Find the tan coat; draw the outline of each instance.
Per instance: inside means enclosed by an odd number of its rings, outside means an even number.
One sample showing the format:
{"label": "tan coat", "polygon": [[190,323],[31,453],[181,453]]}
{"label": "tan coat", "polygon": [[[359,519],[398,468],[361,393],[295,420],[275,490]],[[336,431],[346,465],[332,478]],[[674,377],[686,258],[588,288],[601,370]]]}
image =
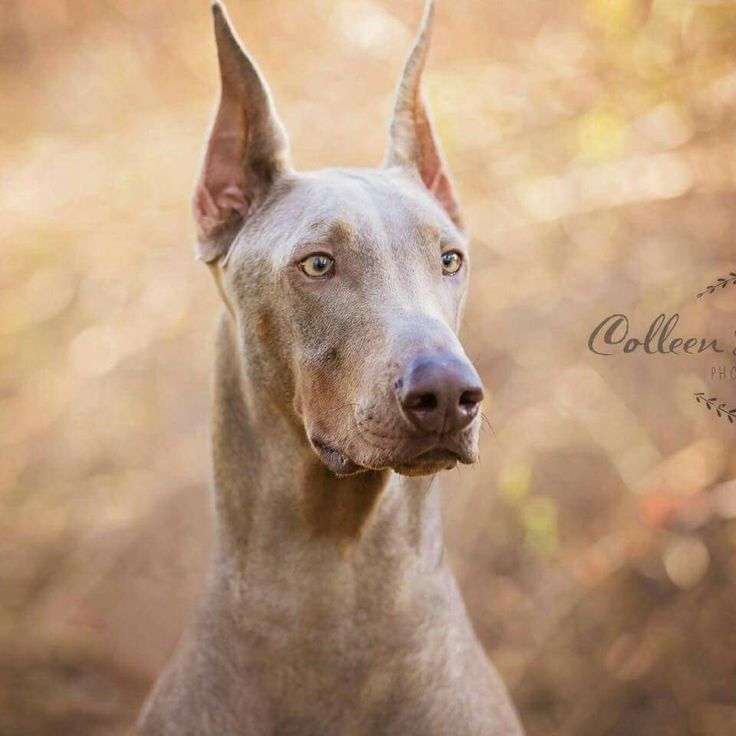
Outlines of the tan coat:
{"label": "tan coat", "polygon": [[[195,200],[202,258],[210,263],[226,307],[217,335],[213,428],[214,484],[217,516],[216,547],[212,569],[198,614],[144,708],[137,732],[143,736],[392,736],[518,736],[522,732],[504,687],[476,639],[452,574],[444,561],[437,470],[476,460],[479,418],[454,432],[422,433],[408,423],[395,396],[403,365],[423,350],[469,364],[456,335],[467,283],[467,248],[449,178],[418,90],[431,19],[431,6],[400,86],[386,168],[371,170],[333,170],[298,175],[289,168],[286,139],[261,76],[237,43],[222,8],[214,7],[223,92]],[[333,272],[313,277],[303,264],[316,253],[326,256]],[[464,267],[455,274],[445,273],[439,259],[449,251],[458,252]]]}

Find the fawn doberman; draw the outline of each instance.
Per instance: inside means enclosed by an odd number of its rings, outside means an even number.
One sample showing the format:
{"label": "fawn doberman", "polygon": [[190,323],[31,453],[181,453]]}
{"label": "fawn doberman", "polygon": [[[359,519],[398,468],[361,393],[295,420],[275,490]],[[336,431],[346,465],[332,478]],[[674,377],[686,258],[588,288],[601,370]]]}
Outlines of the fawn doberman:
{"label": "fawn doberman", "polygon": [[263,77],[238,40],[221,3],[213,3],[213,12],[222,91],[193,200],[201,260],[209,265],[225,306],[217,334],[213,424],[214,496],[217,522],[212,567],[197,615],[143,709],[137,733],[147,736],[519,736],[522,731],[505,689],[474,634],[454,578],[444,559],[439,492],[433,474],[477,459],[482,384],[456,336],[468,282],[468,247],[450,177],[419,85],[432,27],[433,6],[430,1],[398,87],[387,155],[382,168],[295,172],[290,165],[287,137]]}

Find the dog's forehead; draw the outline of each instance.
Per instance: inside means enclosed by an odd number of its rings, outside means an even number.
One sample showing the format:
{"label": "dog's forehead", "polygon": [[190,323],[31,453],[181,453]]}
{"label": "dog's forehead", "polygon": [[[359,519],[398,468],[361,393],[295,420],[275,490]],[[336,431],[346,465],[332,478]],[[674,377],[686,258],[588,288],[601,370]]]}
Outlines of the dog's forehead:
{"label": "dog's forehead", "polygon": [[459,241],[461,236],[442,209],[426,191],[403,172],[378,169],[327,169],[293,176],[276,187],[271,203],[259,222],[257,238],[270,253],[276,266],[288,261],[295,250],[306,244],[339,246],[343,244],[359,243],[376,251],[389,251],[399,245],[403,248],[419,247],[444,241]]}

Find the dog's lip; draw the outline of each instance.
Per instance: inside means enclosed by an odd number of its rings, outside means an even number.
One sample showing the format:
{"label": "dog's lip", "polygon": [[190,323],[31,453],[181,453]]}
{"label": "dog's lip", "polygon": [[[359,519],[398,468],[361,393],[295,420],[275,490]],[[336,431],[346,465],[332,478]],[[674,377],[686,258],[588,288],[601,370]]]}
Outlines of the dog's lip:
{"label": "dog's lip", "polygon": [[416,455],[409,460],[398,463],[392,467],[399,474],[412,476],[417,475],[433,474],[442,470],[448,470],[453,468],[460,462],[467,464],[469,460],[464,458],[461,454],[445,446],[438,444]]}
{"label": "dog's lip", "polygon": [[443,445],[439,444],[421,452],[412,459],[412,461],[419,460],[430,460],[453,459],[456,461],[461,460],[460,454],[454,450]]}
{"label": "dog's lip", "polygon": [[370,470],[392,469],[402,474],[412,474],[426,472],[436,472],[442,469],[452,469],[457,463],[472,464],[477,458],[466,453],[449,443],[449,438],[442,435],[424,439],[430,440],[431,444],[422,443],[415,453],[408,456],[391,458],[385,456],[372,462],[369,457],[359,463],[339,450],[331,443],[320,436],[313,435],[308,438],[312,446],[323,462],[332,472],[339,476],[347,476]]}
{"label": "dog's lip", "polygon": [[443,460],[451,461],[454,463],[472,464],[478,458],[465,452],[461,445],[456,442],[452,436],[442,435],[435,435],[431,442],[422,446],[412,455],[402,459],[400,464],[404,465],[414,463],[425,463],[428,461],[435,461],[439,462]]}
{"label": "dog's lip", "polygon": [[310,441],[322,460],[328,468],[338,475],[350,475],[366,469],[364,467],[355,462],[347,456],[322,440],[311,436]]}
{"label": "dog's lip", "polygon": [[405,462],[401,463],[401,466],[414,466],[419,467],[431,465],[449,469],[455,466],[459,462],[467,463],[460,453],[441,444],[438,444],[430,448],[421,452]]}

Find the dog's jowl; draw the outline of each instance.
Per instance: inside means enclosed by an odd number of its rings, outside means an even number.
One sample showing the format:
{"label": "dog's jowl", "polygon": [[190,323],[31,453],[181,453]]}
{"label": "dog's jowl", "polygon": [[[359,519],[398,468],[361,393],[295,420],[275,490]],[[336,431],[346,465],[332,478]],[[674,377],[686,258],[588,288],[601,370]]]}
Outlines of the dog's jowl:
{"label": "dog's jowl", "polygon": [[200,257],[211,269],[224,304],[217,340],[212,442],[217,533],[211,573],[197,614],[144,708],[137,731],[146,736],[376,736],[517,736],[522,732],[504,687],[477,641],[443,552],[438,483],[433,474],[477,459],[482,385],[457,336],[469,274],[468,246],[450,177],[420,87],[432,22],[431,2],[399,83],[385,163],[376,169],[334,169],[298,174],[290,164],[288,140],[261,72],[244,52],[221,5],[214,3],[213,14],[221,80],[220,100],[193,199]]}

